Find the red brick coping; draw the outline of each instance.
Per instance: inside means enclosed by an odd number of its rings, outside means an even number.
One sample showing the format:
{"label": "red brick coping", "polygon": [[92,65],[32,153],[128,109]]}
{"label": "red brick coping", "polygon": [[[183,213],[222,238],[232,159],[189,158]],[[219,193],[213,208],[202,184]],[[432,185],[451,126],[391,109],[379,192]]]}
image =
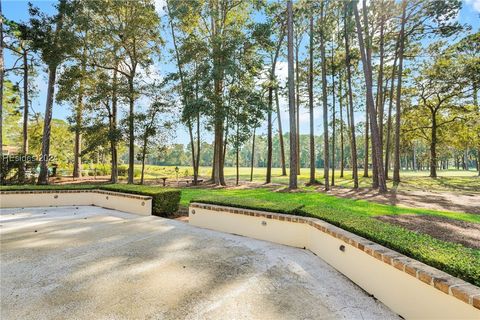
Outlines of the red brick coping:
{"label": "red brick coping", "polygon": [[5,190],[7,191],[0,191],[0,195],[7,194],[47,194],[70,193],[96,193],[108,195],[117,196],[128,198],[144,200],[148,200],[153,198],[150,196],[146,196],[121,192],[110,191],[106,190],[96,189],[90,189],[68,190],[56,190],[23,190],[11,191]]}
{"label": "red brick coping", "polygon": [[199,203],[191,203],[189,207],[196,208],[200,208],[220,212],[225,212],[276,220],[307,224],[319,230],[343,241],[363,251],[371,256],[404,272],[411,276],[416,278],[423,282],[480,310],[480,288],[474,285],[411,258],[347,231],[321,220],[314,218],[261,211],[207,204]]}

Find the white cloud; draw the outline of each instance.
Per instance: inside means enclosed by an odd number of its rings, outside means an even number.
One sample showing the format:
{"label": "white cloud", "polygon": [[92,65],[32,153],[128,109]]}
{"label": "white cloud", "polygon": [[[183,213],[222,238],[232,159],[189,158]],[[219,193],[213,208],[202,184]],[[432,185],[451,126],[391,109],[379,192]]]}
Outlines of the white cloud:
{"label": "white cloud", "polygon": [[465,0],[465,4],[466,2],[467,4],[472,6],[475,11],[480,12],[480,0]]}

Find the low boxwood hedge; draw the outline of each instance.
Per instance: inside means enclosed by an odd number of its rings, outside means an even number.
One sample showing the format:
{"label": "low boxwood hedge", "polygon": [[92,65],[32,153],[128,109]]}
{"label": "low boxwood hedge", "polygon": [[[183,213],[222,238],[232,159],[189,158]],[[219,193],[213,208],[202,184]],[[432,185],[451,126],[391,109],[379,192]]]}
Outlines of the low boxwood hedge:
{"label": "low boxwood hedge", "polygon": [[220,205],[229,206],[246,209],[259,210],[280,213],[298,215],[302,214],[301,210],[304,206],[303,204],[293,203],[281,203],[265,200],[251,198],[247,199],[239,197],[231,196],[226,196],[215,194],[217,195],[204,195],[192,198],[191,202],[197,202],[216,205]]}
{"label": "low boxwood hedge", "polygon": [[119,184],[113,184],[109,185],[101,185],[99,189],[121,192],[143,195],[152,197],[152,214],[155,215],[164,217],[175,213],[178,209],[181,196],[181,190],[178,189],[148,186],[137,185]]}

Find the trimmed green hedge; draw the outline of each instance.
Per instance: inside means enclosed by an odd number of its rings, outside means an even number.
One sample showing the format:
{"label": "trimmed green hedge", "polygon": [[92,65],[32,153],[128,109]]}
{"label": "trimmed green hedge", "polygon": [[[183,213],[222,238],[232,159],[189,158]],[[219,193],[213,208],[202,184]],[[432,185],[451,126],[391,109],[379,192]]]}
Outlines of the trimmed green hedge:
{"label": "trimmed green hedge", "polygon": [[4,186],[0,187],[1,191],[35,190],[74,190],[97,189],[143,195],[152,197],[152,214],[155,215],[164,217],[175,213],[178,209],[181,196],[181,189],[176,189],[150,186],[121,184],[104,184],[100,185],[48,185],[44,186],[30,185]]}
{"label": "trimmed green hedge", "polygon": [[463,279],[475,285],[480,286],[480,250],[468,248],[458,244],[437,239],[425,234],[417,233],[395,225],[380,221],[373,217],[362,215],[355,215],[349,212],[325,204],[304,206],[297,204],[289,204],[235,196],[222,196],[217,195],[192,198],[191,202],[197,202],[237,207],[256,210],[292,214],[318,218],[375,242],[397,251],[415,259],[442,270],[452,275]]}
{"label": "trimmed green hedge", "polygon": [[177,189],[149,186],[136,185],[120,184],[112,184],[108,185],[101,185],[99,189],[121,192],[143,195],[152,197],[152,214],[155,215],[164,217],[175,213],[178,209],[181,196],[181,190]]}
{"label": "trimmed green hedge", "polygon": [[197,197],[192,198],[191,202],[197,202],[210,204],[217,205],[223,205],[236,207],[245,209],[260,210],[264,211],[288,214],[298,215],[302,214],[301,210],[304,206],[303,204],[293,203],[281,203],[265,200],[251,198],[247,199],[239,197],[231,196],[225,196],[216,194],[218,195],[205,195]]}

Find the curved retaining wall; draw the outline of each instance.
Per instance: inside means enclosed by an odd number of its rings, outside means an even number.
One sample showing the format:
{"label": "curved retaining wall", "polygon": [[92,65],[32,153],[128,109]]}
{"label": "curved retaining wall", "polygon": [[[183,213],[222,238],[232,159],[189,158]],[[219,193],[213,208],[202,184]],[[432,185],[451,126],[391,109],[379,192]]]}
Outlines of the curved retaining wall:
{"label": "curved retaining wall", "polygon": [[142,215],[151,215],[152,209],[152,198],[147,196],[93,189],[94,190],[44,190],[22,191],[0,191],[0,208],[25,207],[42,207],[65,206],[79,206],[92,205]]}
{"label": "curved retaining wall", "polygon": [[366,239],[334,226],[319,219],[235,208],[197,203],[191,203],[189,210],[189,222],[197,226],[301,248],[310,250],[365,290],[373,295],[399,315],[407,319],[480,319],[480,288]]}

